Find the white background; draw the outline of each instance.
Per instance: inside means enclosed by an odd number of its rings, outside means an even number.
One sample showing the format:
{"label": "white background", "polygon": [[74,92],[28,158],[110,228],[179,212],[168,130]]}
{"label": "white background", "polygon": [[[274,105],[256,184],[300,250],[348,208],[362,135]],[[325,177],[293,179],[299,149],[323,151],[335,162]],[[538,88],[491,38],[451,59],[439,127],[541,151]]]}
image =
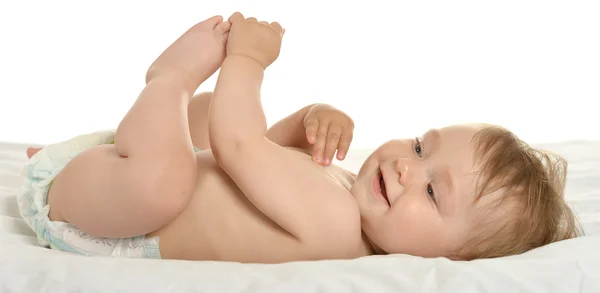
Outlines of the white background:
{"label": "white background", "polygon": [[[354,147],[374,146],[390,138],[415,136],[430,128],[465,122],[484,122],[502,124],[530,142],[549,142],[576,139],[600,139],[598,110],[595,104],[600,95],[600,1],[398,1],[380,0],[358,1],[199,1],[39,1],[1,1],[0,12],[0,141],[47,143],[59,141],[85,132],[115,128],[144,86],[144,75],[149,65],[173,40],[195,23],[216,14],[228,16],[237,9],[246,15],[270,21],[278,21],[287,29],[280,58],[268,69],[263,89],[263,103],[269,125],[303,106],[315,102],[329,103],[347,112],[356,122]],[[216,81],[214,76],[198,90],[212,90]]]}

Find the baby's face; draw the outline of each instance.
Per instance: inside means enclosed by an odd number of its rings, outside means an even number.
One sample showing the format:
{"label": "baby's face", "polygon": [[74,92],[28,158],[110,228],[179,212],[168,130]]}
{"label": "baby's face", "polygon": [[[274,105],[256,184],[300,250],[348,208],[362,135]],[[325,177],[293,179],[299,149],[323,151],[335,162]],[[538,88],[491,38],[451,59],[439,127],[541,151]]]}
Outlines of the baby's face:
{"label": "baby's face", "polygon": [[373,245],[387,253],[400,253],[428,257],[446,256],[460,247],[468,237],[473,225],[476,209],[474,205],[476,183],[477,177],[471,143],[474,136],[484,126],[474,125],[458,125],[428,131],[424,136],[416,139],[393,140],[382,145],[366,160],[358,174],[352,192],[358,203],[362,218],[363,230]]}

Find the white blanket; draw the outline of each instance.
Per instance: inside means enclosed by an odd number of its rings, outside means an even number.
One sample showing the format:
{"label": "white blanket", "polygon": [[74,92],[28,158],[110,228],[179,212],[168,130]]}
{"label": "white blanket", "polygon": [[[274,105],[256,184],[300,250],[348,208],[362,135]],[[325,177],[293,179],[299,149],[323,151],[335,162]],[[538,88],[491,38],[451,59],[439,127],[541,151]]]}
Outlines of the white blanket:
{"label": "white blanket", "polygon": [[[39,247],[35,236],[20,218],[15,201],[15,193],[19,183],[19,173],[25,158],[25,145],[0,143],[0,292],[254,292],[458,292],[591,292],[600,292],[600,170],[600,142],[571,142],[546,146],[568,158],[570,165],[567,188],[567,195],[584,226],[587,236],[549,245],[521,255],[497,259],[457,262],[441,258],[429,259],[400,255],[372,256],[354,260],[297,262],[275,265],[244,264],[220,262],[192,262],[184,261],[95,258],[72,255]],[[356,171],[370,150],[353,150],[343,165]]]}

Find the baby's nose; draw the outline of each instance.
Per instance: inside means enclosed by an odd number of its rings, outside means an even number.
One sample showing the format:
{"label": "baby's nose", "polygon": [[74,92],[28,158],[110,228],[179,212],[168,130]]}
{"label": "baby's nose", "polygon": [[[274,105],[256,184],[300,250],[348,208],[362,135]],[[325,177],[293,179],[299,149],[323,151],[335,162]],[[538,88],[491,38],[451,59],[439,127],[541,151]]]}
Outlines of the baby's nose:
{"label": "baby's nose", "polygon": [[408,170],[408,165],[406,161],[407,160],[399,159],[396,162],[395,166],[395,170],[397,173],[398,177],[398,181],[402,184],[405,184],[403,183],[406,179],[406,177]]}
{"label": "baby's nose", "polygon": [[408,160],[406,159],[397,159],[395,163],[395,170],[400,173],[406,172],[406,170],[408,167]]}
{"label": "baby's nose", "polygon": [[410,182],[415,178],[412,177],[416,176],[420,177],[424,170],[421,166],[419,162],[409,159],[397,159],[395,166],[395,170],[398,174],[400,184],[404,186]]}

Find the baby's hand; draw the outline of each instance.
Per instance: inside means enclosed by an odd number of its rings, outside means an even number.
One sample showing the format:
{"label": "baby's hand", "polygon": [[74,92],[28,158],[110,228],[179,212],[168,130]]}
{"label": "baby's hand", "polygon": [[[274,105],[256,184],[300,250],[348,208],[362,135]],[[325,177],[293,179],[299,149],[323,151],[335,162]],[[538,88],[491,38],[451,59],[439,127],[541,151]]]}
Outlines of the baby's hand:
{"label": "baby's hand", "polygon": [[240,12],[235,12],[229,19],[231,26],[227,43],[227,56],[239,55],[248,57],[253,59],[260,63],[262,67],[266,69],[269,65],[273,63],[279,56],[284,29],[276,22],[269,23],[264,21],[258,22],[255,17],[245,18]]}
{"label": "baby's hand", "polygon": [[331,164],[334,155],[337,148],[337,160],[343,160],[347,153],[353,136],[354,124],[353,120],[345,113],[331,106],[323,104],[317,104],[309,110],[304,119],[304,123],[308,142],[314,145],[313,150],[313,160],[318,163],[326,166]]}

